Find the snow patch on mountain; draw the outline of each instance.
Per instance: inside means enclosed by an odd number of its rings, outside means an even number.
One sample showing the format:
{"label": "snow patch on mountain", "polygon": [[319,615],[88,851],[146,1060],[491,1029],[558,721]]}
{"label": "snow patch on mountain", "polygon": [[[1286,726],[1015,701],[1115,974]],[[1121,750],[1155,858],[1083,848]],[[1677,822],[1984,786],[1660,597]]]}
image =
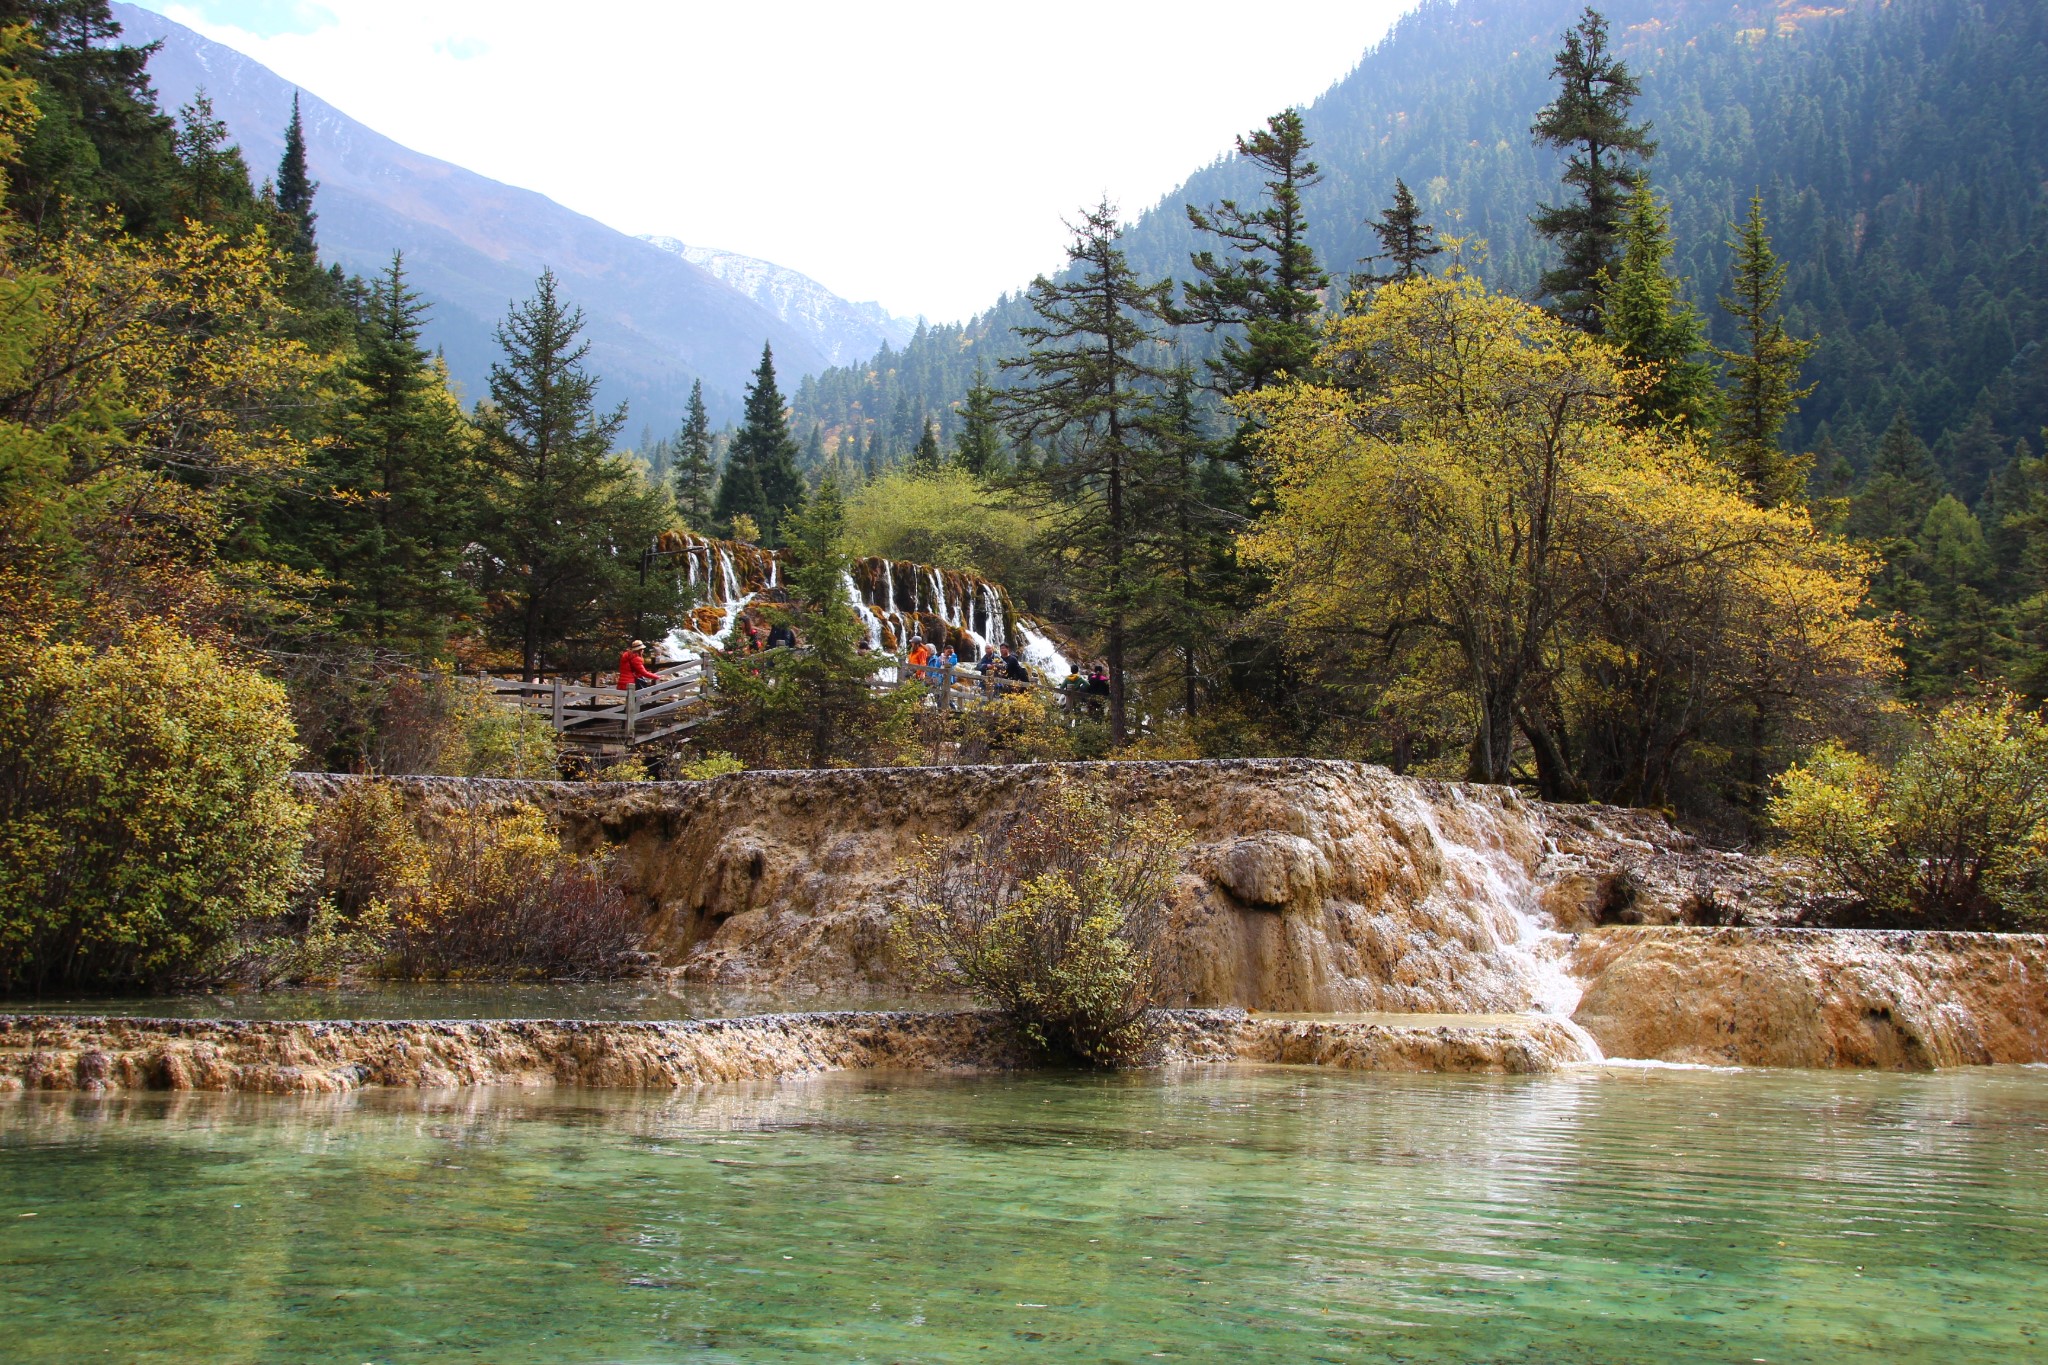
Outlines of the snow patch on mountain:
{"label": "snow patch on mountain", "polygon": [[700,267],[725,284],[746,295],[793,328],[805,333],[834,364],[856,363],[872,357],[884,344],[900,349],[914,334],[920,320],[894,316],[876,302],[850,302],[801,272],[740,253],[687,244],[672,236],[646,235],[641,239]]}

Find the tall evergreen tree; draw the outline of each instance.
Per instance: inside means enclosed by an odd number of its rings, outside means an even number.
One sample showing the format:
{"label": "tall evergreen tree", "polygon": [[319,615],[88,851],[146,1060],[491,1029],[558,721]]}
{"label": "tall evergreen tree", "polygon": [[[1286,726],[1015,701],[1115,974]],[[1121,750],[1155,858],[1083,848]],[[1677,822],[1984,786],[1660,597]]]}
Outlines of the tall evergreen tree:
{"label": "tall evergreen tree", "polygon": [[683,425],[672,443],[671,480],[676,508],[687,525],[700,532],[708,532],[712,523],[712,498],[714,477],[713,442],[700,379],[693,384]]}
{"label": "tall evergreen tree", "polygon": [[1222,255],[1206,247],[1190,257],[1198,279],[1185,284],[1179,320],[1209,328],[1241,326],[1243,335],[1226,335],[1218,357],[1208,362],[1213,386],[1225,395],[1243,393],[1270,385],[1282,374],[1303,378],[1313,373],[1319,341],[1314,324],[1328,280],[1310,245],[1301,194],[1321,181],[1320,168],[1306,156],[1311,147],[1299,112],[1291,109],[1268,118],[1266,127],[1236,139],[1237,153],[1267,174],[1265,204],[1251,208],[1226,199],[1206,211],[1186,205],[1189,224],[1197,231],[1220,239]]}
{"label": "tall evergreen tree", "polygon": [[1739,339],[1738,347],[1717,351],[1727,369],[1726,415],[1722,425],[1722,449],[1759,504],[1778,505],[1801,498],[1805,490],[1805,464],[1784,452],[1780,438],[1784,425],[1814,386],[1798,384],[1801,368],[1816,341],[1791,337],[1777,309],[1787,274],[1772,248],[1760,195],[1751,198],[1749,213],[1734,242],[1731,294],[1721,298],[1721,307],[1735,318]]}
{"label": "tall evergreen tree", "polygon": [[1132,619],[1149,587],[1142,532],[1153,512],[1148,465],[1154,457],[1148,427],[1157,390],[1168,376],[1147,358],[1171,309],[1171,283],[1141,284],[1121,248],[1115,208],[1108,201],[1085,211],[1067,251],[1071,268],[1057,281],[1038,276],[1027,295],[1040,322],[1016,328],[1028,352],[1003,363],[1024,376],[1004,397],[1005,411],[1019,440],[1045,439],[1048,449],[1026,478],[1048,516],[1048,550],[1072,557],[1082,608],[1103,639],[1109,672],[1111,741],[1120,747],[1129,738],[1127,680]]}
{"label": "tall evergreen tree", "polygon": [[1377,262],[1386,262],[1386,269],[1352,274],[1350,288],[1354,294],[1380,284],[1411,279],[1426,272],[1429,260],[1446,249],[1436,241],[1434,227],[1423,220],[1420,208],[1406,183],[1397,177],[1393,201],[1382,213],[1367,223],[1382,249],[1360,263],[1369,266]]}
{"label": "tall evergreen tree", "polygon": [[1656,197],[1646,178],[1640,178],[1630,199],[1623,260],[1603,299],[1603,337],[1655,376],[1637,405],[1642,420],[1652,423],[1681,423],[1700,434],[1713,431],[1721,404],[1712,364],[1702,358],[1708,350],[1703,321],[1667,267],[1673,249],[1669,232],[1669,208]]}
{"label": "tall evergreen tree", "polygon": [[459,573],[474,524],[469,428],[446,383],[445,369],[420,343],[427,306],[406,282],[402,255],[398,254],[369,288],[356,344],[346,363],[344,388],[333,440],[316,447],[316,474],[322,485],[294,539],[310,552],[333,585],[337,625],[357,639],[418,654],[437,653],[452,622],[478,605],[474,591]]}
{"label": "tall evergreen tree", "polygon": [[247,165],[239,146],[231,143],[225,122],[217,117],[210,98],[202,88],[180,112],[174,143],[179,169],[171,197],[178,215],[214,225],[239,227],[255,222],[256,200],[251,190]]}
{"label": "tall evergreen tree", "polygon": [[1631,162],[1650,158],[1657,148],[1647,124],[1630,123],[1627,115],[1641,88],[1627,66],[1609,53],[1607,20],[1589,6],[1555,57],[1552,74],[1559,84],[1557,96],[1541,110],[1532,131],[1537,144],[1569,152],[1563,181],[1573,195],[1564,205],[1541,207],[1530,220],[1539,235],[1557,244],[1562,256],[1557,266],[1543,273],[1540,287],[1558,316],[1588,332],[1600,331],[1604,288],[1620,265],[1624,217],[1631,188]]}
{"label": "tall evergreen tree", "polygon": [[788,415],[777,386],[771,347],[764,345],[762,360],[746,393],[742,422],[732,441],[712,512],[715,523],[729,531],[734,517],[743,513],[752,517],[762,536],[762,545],[773,547],[782,544],[779,529],[783,520],[804,503],[804,484],[797,469],[798,445],[789,432]]}
{"label": "tall evergreen tree", "polygon": [[490,400],[478,406],[479,459],[489,478],[479,541],[485,552],[482,587],[494,606],[487,621],[492,637],[519,648],[524,675],[537,678],[545,660],[598,666],[635,622],[653,619],[646,629],[663,629],[675,602],[662,577],[641,584],[642,559],[669,520],[668,499],[647,487],[632,464],[609,453],[625,421],[624,407],[600,414],[595,407],[597,380],[583,369],[589,349],[581,310],[563,304],[553,272],[542,273],[532,299],[514,306],[496,334],[505,358],[490,369]]}
{"label": "tall evergreen tree", "polygon": [[913,451],[912,462],[913,471],[920,474],[932,474],[937,472],[941,463],[941,453],[936,424],[928,420],[924,423],[922,432]]}
{"label": "tall evergreen tree", "polygon": [[1151,498],[1147,550],[1150,591],[1138,629],[1142,665],[1168,664],[1184,715],[1192,719],[1201,711],[1203,687],[1226,615],[1234,610],[1218,586],[1231,574],[1228,528],[1217,494],[1217,446],[1204,431],[1193,370],[1183,363],[1173,371],[1168,388],[1148,422],[1156,456],[1150,464],[1156,494]]}
{"label": "tall evergreen tree", "polygon": [[318,184],[310,179],[299,93],[294,91],[291,118],[286,130],[284,147],[275,182],[278,210],[295,224],[295,233],[287,245],[302,254],[311,255],[314,251],[316,215],[312,206]]}
{"label": "tall evergreen tree", "polygon": [[996,470],[1002,454],[1002,442],[996,390],[989,384],[986,371],[978,367],[961,408],[961,426],[956,438],[955,461],[963,469],[978,478],[987,477]]}

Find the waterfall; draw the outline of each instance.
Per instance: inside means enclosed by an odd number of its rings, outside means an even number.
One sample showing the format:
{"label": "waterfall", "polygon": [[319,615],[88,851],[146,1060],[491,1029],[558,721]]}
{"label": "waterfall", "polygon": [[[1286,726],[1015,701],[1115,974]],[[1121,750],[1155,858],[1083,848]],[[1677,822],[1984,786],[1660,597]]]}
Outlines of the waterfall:
{"label": "waterfall", "polygon": [[1051,641],[1027,621],[1020,620],[1021,653],[1027,664],[1038,670],[1047,681],[1056,685],[1062,682],[1074,672],[1072,666]]}
{"label": "waterfall", "polygon": [[870,649],[880,653],[884,647],[881,618],[865,601],[850,570],[841,574],[850,605],[860,616],[864,624]]}

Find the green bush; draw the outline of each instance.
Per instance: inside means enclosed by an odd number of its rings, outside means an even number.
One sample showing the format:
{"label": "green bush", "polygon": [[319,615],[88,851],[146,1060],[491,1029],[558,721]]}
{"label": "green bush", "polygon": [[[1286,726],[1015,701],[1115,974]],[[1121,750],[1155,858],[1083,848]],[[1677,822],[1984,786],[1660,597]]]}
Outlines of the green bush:
{"label": "green bush", "polygon": [[2034,926],[2048,914],[2048,724],[2021,709],[2009,695],[1951,703],[1934,718],[1924,737],[1888,768],[1833,742],[1823,745],[1781,776],[1769,812],[1791,850],[1814,860],[1829,890],[1850,898],[1861,922],[1890,927],[2005,928]]}
{"label": "green bush", "polygon": [[990,834],[977,836],[956,847],[929,845],[911,867],[912,891],[895,906],[892,928],[896,949],[920,985],[960,989],[1001,1012],[1022,1041],[1045,1056],[1106,1067],[1140,1061],[1152,1043],[1157,986],[1154,952],[1165,931],[1164,910],[1189,842],[1176,817],[1163,805],[1136,812],[1119,811],[1059,770],[1033,804]]}
{"label": "green bush", "polygon": [[278,685],[167,628],[143,625],[112,646],[16,644],[0,654],[0,993],[83,986],[153,985],[205,971],[241,923],[282,913],[295,881],[306,815],[284,784],[297,750],[284,694]]}

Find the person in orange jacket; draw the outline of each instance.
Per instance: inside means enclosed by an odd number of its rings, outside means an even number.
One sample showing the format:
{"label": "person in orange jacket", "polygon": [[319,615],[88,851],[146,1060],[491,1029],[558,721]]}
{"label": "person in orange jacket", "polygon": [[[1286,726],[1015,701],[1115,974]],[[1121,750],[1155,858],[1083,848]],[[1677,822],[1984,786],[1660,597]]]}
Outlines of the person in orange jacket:
{"label": "person in orange jacket", "polygon": [[658,675],[649,668],[644,658],[645,643],[635,639],[620,657],[617,687],[622,690],[639,688],[651,685],[658,680]]}

